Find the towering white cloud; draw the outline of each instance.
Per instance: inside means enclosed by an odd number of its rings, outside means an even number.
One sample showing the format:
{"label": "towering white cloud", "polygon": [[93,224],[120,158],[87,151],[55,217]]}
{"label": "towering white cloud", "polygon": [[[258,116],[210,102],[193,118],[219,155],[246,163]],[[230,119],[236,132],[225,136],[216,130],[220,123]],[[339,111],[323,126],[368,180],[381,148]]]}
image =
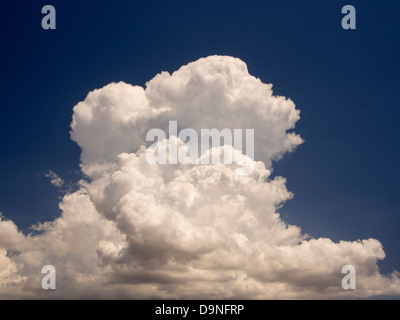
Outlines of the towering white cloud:
{"label": "towering white cloud", "polygon": [[[39,234],[23,236],[12,221],[0,220],[0,297],[10,298],[231,298],[334,298],[400,294],[400,281],[395,271],[389,278],[380,274],[376,263],[385,257],[381,242],[374,239],[334,242],[327,238],[311,239],[302,233],[299,227],[286,224],[278,213],[279,207],[293,196],[286,188],[284,178],[278,177],[271,179],[272,161],[295,149],[303,140],[291,131],[300,116],[292,101],[272,94],[271,86],[249,75],[244,61],[230,57],[212,56],[186,65],[171,75],[163,72],[147,83],[146,89],[123,83],[114,83],[92,92],[74,108],[71,136],[82,148],[81,167],[87,179],[80,181],[80,190],[65,196],[60,205],[63,214],[54,221],[35,226]],[[255,129],[256,159],[253,172],[247,176],[235,175],[235,165],[151,165],[146,160],[146,132],[153,127],[168,130],[169,120],[177,120],[180,128]],[[47,264],[55,265],[57,273],[57,289],[53,292],[46,292],[40,288],[41,267]],[[341,268],[349,263],[357,270],[357,290],[343,290],[341,286]],[[224,145],[220,152],[231,152],[231,146]]]}
{"label": "towering white cloud", "polygon": [[171,75],[167,72],[160,73],[147,83],[145,89],[120,82],[110,84],[103,88],[89,93],[86,99],[75,106],[71,134],[72,138],[82,149],[82,163],[106,161],[115,161],[115,157],[122,152],[134,152],[142,145],[146,145],[146,134],[149,129],[160,128],[168,133],[168,121],[173,120],[177,121],[179,128],[191,128],[199,132],[202,129],[255,129],[255,158],[264,161],[267,166],[271,167],[271,161],[278,159],[286,152],[294,150],[303,141],[298,135],[286,132],[294,127],[299,117],[299,112],[292,101],[283,97],[273,96],[272,85],[264,83],[249,74],[245,63],[239,59],[225,56],[213,56],[199,60],[182,67]]}

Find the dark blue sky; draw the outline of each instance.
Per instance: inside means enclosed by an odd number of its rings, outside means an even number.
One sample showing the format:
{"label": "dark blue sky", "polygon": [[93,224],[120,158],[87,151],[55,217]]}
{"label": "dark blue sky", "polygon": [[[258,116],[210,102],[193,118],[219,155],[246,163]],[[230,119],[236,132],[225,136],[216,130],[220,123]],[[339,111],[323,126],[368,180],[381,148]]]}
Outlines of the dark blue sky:
{"label": "dark blue sky", "polygon": [[[400,91],[400,24],[399,20],[400,2],[396,0],[370,1],[347,0],[201,1],[58,1],[7,0],[0,3],[1,57],[0,156],[0,211],[25,231],[34,222],[50,220],[59,215],[58,204],[60,194],[43,175],[50,169],[72,184],[79,179],[79,147],[68,138],[73,105],[85,98],[89,91],[120,80],[137,85],[142,85],[163,70],[171,72],[189,62],[208,55],[221,54],[238,57],[247,63],[250,73],[265,82],[274,84],[274,92],[292,99],[302,114],[295,130],[307,141],[295,151],[276,164],[274,174],[286,177],[288,187],[296,196],[280,210],[285,221],[302,227],[303,231],[315,237],[329,237],[336,241],[375,238],[381,241],[387,254],[382,271],[400,270],[400,198],[399,173],[400,137],[398,126],[400,114],[398,95]],[[356,7],[357,13],[357,29],[345,31],[341,27],[341,8],[348,3]],[[48,3],[57,9],[57,29],[44,31],[41,27],[41,8]]]}

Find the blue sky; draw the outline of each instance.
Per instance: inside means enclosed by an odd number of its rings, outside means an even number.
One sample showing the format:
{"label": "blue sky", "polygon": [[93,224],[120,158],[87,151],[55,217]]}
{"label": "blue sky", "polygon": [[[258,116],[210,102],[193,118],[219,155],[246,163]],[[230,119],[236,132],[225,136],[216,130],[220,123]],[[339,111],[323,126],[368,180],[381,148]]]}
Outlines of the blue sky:
{"label": "blue sky", "polygon": [[[276,165],[274,174],[287,177],[287,186],[296,196],[280,210],[285,221],[302,227],[303,231],[315,237],[328,237],[336,241],[375,238],[382,242],[387,256],[381,266],[384,273],[400,268],[399,235],[400,209],[398,160],[400,156],[398,122],[400,111],[398,105],[400,54],[399,1],[382,1],[238,1],[105,1],[53,1],[1,1],[0,8],[1,51],[0,166],[0,211],[25,231],[32,224],[54,219],[59,214],[58,205],[60,193],[44,176],[50,169],[72,184],[79,179],[79,148],[69,137],[72,107],[85,98],[88,92],[114,81],[142,85],[162,70],[172,72],[184,64],[212,54],[235,56],[245,61],[251,74],[274,86],[274,93],[291,98],[302,112],[296,130],[306,142]],[[57,11],[57,29],[45,31],[41,27],[41,7],[46,4],[53,4]],[[348,3],[354,5],[357,11],[357,29],[345,31],[341,27],[341,8]]]}

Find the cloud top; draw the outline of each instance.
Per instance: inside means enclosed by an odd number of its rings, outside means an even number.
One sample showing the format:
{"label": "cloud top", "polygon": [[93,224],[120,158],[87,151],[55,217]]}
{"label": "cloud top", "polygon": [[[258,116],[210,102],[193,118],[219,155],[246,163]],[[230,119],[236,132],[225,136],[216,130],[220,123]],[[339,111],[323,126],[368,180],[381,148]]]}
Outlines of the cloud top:
{"label": "cloud top", "polygon": [[142,145],[147,145],[145,138],[148,131],[153,128],[160,128],[168,133],[168,122],[172,120],[177,121],[179,128],[190,128],[196,130],[200,136],[200,129],[255,129],[255,158],[264,161],[269,168],[273,160],[277,160],[285,153],[293,150],[303,142],[300,136],[288,131],[293,129],[300,113],[290,99],[273,95],[272,85],[264,83],[249,74],[245,63],[237,58],[222,56],[210,56],[185,65],[171,75],[167,72],[162,72],[146,83],[146,89],[121,82],[110,84],[99,90],[95,90],[88,95],[86,99],[75,106],[71,129],[71,137],[82,149],[82,163],[114,161],[116,156],[123,152],[134,152]]}

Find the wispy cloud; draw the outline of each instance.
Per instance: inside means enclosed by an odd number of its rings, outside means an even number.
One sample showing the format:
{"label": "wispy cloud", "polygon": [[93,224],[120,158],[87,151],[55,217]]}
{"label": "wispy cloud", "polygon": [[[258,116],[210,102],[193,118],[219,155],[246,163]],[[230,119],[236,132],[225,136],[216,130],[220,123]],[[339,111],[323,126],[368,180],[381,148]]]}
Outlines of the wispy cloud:
{"label": "wispy cloud", "polygon": [[58,188],[62,187],[64,184],[64,180],[61,178],[54,172],[50,170],[49,170],[47,174],[45,174],[45,177],[49,178],[52,185]]}

